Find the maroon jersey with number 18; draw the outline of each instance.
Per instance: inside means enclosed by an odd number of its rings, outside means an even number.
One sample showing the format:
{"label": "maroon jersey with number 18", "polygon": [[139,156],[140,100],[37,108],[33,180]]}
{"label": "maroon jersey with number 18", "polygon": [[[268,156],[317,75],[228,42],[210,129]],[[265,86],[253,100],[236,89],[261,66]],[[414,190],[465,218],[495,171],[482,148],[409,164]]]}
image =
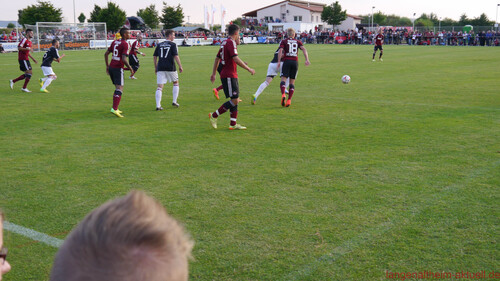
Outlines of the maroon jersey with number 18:
{"label": "maroon jersey with number 18", "polygon": [[384,38],[385,37],[381,34],[378,34],[375,38],[375,45],[378,46],[382,46]]}
{"label": "maroon jersey with number 18", "polygon": [[233,58],[233,57],[238,56],[237,49],[237,44],[233,39],[229,38],[221,44],[221,47],[218,52],[217,57],[221,59],[220,63],[223,65],[222,70],[220,73],[220,78],[238,78],[237,71],[237,65]]}
{"label": "maroon jersey with number 18", "polygon": [[124,68],[124,63],[122,59],[123,54],[124,55],[128,56],[128,52],[129,46],[126,40],[114,40],[108,49],[108,51],[112,53],[112,57],[111,62],[109,66],[113,68]]}
{"label": "maroon jersey with number 18", "polygon": [[[18,47],[25,48],[30,47],[31,49],[32,45],[32,42],[26,38],[23,38],[19,44],[18,43]],[[30,51],[28,50],[26,51],[19,51],[18,54],[18,60],[29,60],[29,56],[28,56]]]}
{"label": "maroon jersey with number 18", "polygon": [[292,39],[287,38],[287,39],[282,40],[280,44],[280,48],[284,49],[283,61],[287,60],[291,60],[298,61],[298,52],[303,45],[301,41],[300,40]]}

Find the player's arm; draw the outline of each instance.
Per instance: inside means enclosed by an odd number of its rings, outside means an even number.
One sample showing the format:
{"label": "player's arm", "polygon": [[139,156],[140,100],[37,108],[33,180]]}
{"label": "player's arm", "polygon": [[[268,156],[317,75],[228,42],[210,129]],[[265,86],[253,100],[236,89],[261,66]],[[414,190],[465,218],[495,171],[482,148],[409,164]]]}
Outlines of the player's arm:
{"label": "player's arm", "polygon": [[122,56],[122,60],[127,67],[130,71],[132,76],[133,76],[135,72],[134,71],[130,65],[128,61],[128,55],[124,54]]}
{"label": "player's arm", "polygon": [[251,73],[253,75],[255,74],[255,70],[253,69],[252,69],[245,64],[238,56],[234,56],[233,59],[236,63],[239,66],[245,69]]}
{"label": "player's arm", "polygon": [[55,59],[53,59],[59,63],[60,63],[61,59],[67,55],[64,54],[59,57],[60,58]]}
{"label": "player's arm", "polygon": [[143,53],[139,51],[138,43],[135,48],[136,53],[140,54],[140,55],[144,56],[147,55]]}
{"label": "player's arm", "polygon": [[278,60],[277,65],[278,73],[280,69],[281,59],[282,57],[284,52],[283,48],[279,48],[278,53]]}
{"label": "player's arm", "polygon": [[308,53],[305,47],[302,45],[300,48],[302,51],[304,55],[305,59],[305,64],[306,66],[310,65],[310,62],[308,57]]}
{"label": "player's arm", "polygon": [[109,76],[109,56],[110,52],[111,51],[107,50],[104,55],[106,67],[106,72]]}
{"label": "player's arm", "polygon": [[216,56],[213,67],[212,76],[211,74],[210,80],[213,84],[214,83],[216,75],[216,71],[220,62],[220,58],[217,56]]}
{"label": "player's arm", "polygon": [[183,72],[183,68],[181,63],[180,58],[177,54],[175,57],[174,55],[174,59],[179,67],[179,72],[181,73]]}
{"label": "player's arm", "polygon": [[32,54],[28,53],[28,55],[35,63],[36,64],[37,64],[37,60],[33,58],[34,57],[30,55]]}
{"label": "player's arm", "polygon": [[157,68],[158,70],[157,65],[158,60],[157,62],[158,59],[158,56],[154,56],[153,59],[154,57],[154,65],[155,73],[159,72],[158,71]]}

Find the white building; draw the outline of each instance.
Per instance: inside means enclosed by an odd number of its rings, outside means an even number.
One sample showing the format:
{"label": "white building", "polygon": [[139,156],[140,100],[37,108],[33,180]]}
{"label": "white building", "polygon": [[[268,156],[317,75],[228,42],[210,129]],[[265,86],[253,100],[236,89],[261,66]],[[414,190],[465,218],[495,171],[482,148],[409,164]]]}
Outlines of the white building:
{"label": "white building", "polygon": [[[326,4],[292,0],[286,0],[243,14],[244,17],[249,17],[257,19],[260,23],[267,22],[269,31],[276,31],[285,30],[291,27],[298,31],[303,31],[328,29],[332,29],[334,27],[321,21],[321,14],[325,5]],[[334,29],[344,30],[355,29],[357,24],[360,24],[362,18],[355,16],[347,15],[347,19]]]}

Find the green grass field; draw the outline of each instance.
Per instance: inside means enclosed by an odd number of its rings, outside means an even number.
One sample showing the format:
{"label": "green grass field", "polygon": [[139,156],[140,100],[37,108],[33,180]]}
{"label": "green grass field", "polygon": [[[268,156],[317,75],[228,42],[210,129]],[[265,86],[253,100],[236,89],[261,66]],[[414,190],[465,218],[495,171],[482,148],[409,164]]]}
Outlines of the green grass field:
{"label": "green grass field", "polygon": [[[387,280],[386,272],[455,272],[500,271],[500,190],[500,51],[495,48],[385,46],[384,62],[371,62],[372,46],[307,45],[312,65],[305,68],[302,54],[294,99],[291,108],[280,107],[279,81],[273,81],[253,107],[250,103],[252,95],[265,78],[268,64],[277,45],[239,47],[239,56],[257,71],[255,76],[239,69],[242,102],[239,108],[238,122],[248,127],[246,131],[228,131],[229,113],[219,117],[219,130],[211,129],[207,115],[223,103],[213,98],[209,78],[217,47],[180,48],[184,71],[180,76],[180,109],[171,108],[171,83],[163,92],[163,112],[155,112],[156,78],[154,74],[151,49],[147,50],[135,82],[127,79],[120,108],[126,117],[119,119],[109,113],[114,88],[105,72],[103,51],[70,51],[60,64],[54,62],[53,67],[59,78],[49,88],[50,94],[38,93],[39,65],[34,65],[34,78],[30,84],[31,94],[22,93],[20,82],[10,91],[8,80],[19,76],[17,54],[1,54],[0,59],[0,164],[0,206],[6,213],[7,221],[62,239],[87,213],[109,199],[125,194],[132,189],[140,189],[160,200],[171,214],[184,223],[196,243],[190,268],[190,280]],[[4,280],[47,280],[57,249],[6,230],[4,237],[12,269]],[[346,73],[352,77],[351,83],[343,86],[341,78]]]}

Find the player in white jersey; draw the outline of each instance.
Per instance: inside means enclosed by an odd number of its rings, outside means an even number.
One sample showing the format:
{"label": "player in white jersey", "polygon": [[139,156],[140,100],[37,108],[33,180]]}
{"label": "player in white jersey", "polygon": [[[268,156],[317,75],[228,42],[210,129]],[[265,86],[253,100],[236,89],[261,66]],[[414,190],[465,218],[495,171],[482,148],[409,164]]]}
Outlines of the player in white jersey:
{"label": "player in white jersey", "polygon": [[[258,97],[269,85],[276,76],[280,74],[281,70],[278,72],[277,66],[278,60],[279,48],[278,48],[275,53],[272,61],[269,63],[268,68],[266,80],[261,84],[256,92],[253,96],[252,102],[251,100],[252,105],[255,105]],[[289,84],[289,79],[287,79],[286,82],[286,88],[288,88]],[[286,93],[288,93],[288,90],[286,90]]]}

